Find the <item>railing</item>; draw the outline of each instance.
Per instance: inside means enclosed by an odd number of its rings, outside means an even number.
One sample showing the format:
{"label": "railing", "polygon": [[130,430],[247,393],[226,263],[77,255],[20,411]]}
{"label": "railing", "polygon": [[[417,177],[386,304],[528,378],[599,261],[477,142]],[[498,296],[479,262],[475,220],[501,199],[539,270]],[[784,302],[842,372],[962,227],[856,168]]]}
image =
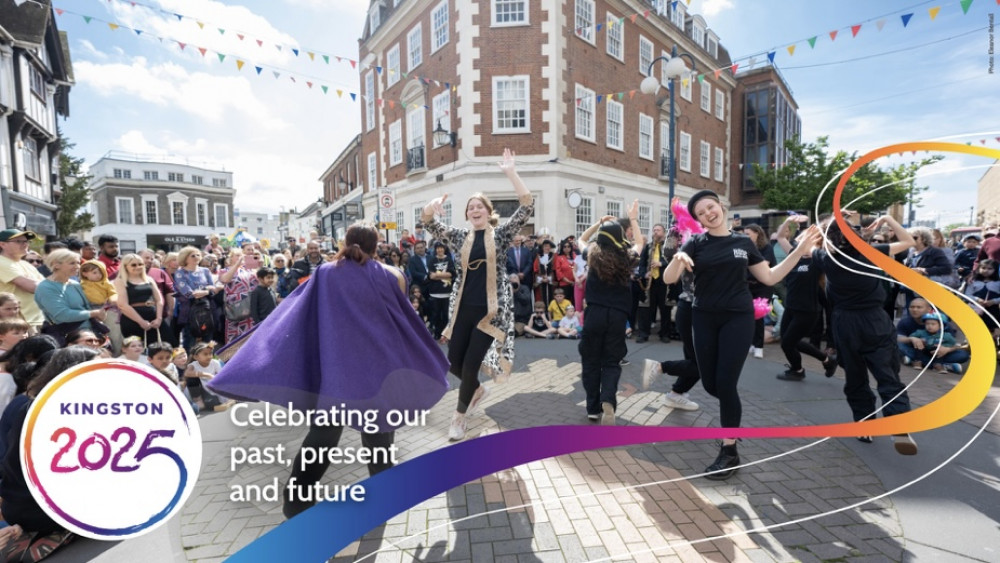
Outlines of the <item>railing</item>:
{"label": "railing", "polygon": [[407,172],[426,168],[425,155],[425,147],[422,145],[407,150]]}

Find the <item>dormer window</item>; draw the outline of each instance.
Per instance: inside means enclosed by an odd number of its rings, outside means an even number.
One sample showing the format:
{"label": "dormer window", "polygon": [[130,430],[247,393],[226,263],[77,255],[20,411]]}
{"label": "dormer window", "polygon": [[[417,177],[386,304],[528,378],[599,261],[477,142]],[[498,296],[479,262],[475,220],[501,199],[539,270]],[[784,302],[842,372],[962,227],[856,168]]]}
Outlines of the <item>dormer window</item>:
{"label": "dormer window", "polygon": [[370,35],[373,35],[381,25],[381,2],[377,2],[372,5],[369,13]]}

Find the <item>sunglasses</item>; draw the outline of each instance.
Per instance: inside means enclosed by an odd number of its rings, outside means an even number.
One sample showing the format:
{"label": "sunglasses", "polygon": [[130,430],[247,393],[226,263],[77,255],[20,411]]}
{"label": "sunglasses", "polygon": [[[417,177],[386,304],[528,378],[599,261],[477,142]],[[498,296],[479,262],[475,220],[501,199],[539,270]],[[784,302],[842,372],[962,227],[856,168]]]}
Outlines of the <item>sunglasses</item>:
{"label": "sunglasses", "polygon": [[36,265],[40,265],[44,262],[42,260],[34,259],[30,259],[26,260],[28,263]]}
{"label": "sunglasses", "polygon": [[98,345],[102,343],[102,341],[96,338],[87,338],[89,339],[85,339],[78,341],[83,343],[90,344]]}

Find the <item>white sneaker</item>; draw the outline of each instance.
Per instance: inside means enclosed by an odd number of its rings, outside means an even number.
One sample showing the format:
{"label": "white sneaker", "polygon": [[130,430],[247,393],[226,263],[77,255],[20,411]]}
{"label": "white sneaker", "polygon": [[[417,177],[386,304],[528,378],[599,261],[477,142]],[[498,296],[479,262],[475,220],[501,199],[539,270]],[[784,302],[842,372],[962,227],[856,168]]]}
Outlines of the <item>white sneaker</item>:
{"label": "white sneaker", "polygon": [[487,385],[481,384],[474,394],[466,413],[467,416],[478,414],[481,410],[481,406],[484,400],[489,396],[490,390]]}
{"label": "white sneaker", "polygon": [[645,359],[642,375],[642,389],[647,390],[651,384],[654,378],[662,374],[662,367],[660,363],[654,360]]}
{"label": "white sneaker", "polygon": [[459,413],[455,413],[448,432],[449,441],[459,441],[464,439],[467,427],[467,424],[465,415]]}
{"label": "white sneaker", "polygon": [[761,359],[764,357],[764,353],[763,348],[755,348],[757,347],[753,348],[753,356],[756,358]]}
{"label": "white sneaker", "polygon": [[700,408],[698,404],[690,400],[687,396],[687,394],[680,394],[673,392],[669,392],[664,399],[664,404],[669,407],[682,410],[694,411]]}
{"label": "white sneaker", "polygon": [[602,410],[603,412],[600,424],[603,425],[608,425],[612,426],[616,425],[615,418],[615,412],[614,408],[611,403],[607,402],[602,402]]}

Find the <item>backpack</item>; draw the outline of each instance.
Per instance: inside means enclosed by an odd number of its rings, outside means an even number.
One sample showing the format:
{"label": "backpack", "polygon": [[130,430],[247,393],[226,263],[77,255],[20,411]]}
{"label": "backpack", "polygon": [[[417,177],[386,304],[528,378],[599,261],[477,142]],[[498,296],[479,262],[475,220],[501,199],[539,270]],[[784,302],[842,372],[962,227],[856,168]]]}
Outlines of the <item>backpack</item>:
{"label": "backpack", "polygon": [[215,329],[214,324],[214,318],[210,301],[206,298],[202,298],[192,300],[188,318],[188,326],[191,336],[195,338],[211,338],[214,334]]}

